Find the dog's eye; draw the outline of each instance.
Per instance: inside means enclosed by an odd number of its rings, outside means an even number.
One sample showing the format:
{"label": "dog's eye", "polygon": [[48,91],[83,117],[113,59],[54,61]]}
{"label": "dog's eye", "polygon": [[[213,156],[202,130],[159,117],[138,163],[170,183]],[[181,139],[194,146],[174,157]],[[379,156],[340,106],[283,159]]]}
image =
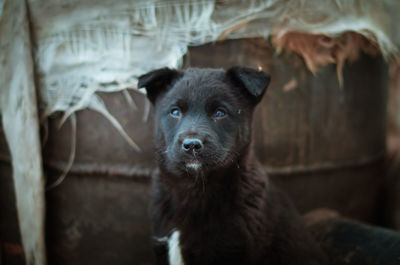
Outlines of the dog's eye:
{"label": "dog's eye", "polygon": [[227,114],[226,115],[226,110],[223,108],[217,108],[214,113],[214,118],[219,119],[224,118]]}
{"label": "dog's eye", "polygon": [[182,114],[181,110],[179,108],[175,107],[170,110],[170,115],[175,118],[181,118]]}

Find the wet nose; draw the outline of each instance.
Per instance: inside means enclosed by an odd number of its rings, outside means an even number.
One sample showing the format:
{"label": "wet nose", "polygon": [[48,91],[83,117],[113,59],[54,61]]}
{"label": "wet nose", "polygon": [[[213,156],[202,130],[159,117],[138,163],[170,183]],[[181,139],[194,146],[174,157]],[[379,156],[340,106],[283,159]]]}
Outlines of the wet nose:
{"label": "wet nose", "polygon": [[201,140],[196,138],[187,138],[183,140],[182,147],[183,151],[188,152],[193,152],[191,151],[200,152],[203,147],[203,144]]}

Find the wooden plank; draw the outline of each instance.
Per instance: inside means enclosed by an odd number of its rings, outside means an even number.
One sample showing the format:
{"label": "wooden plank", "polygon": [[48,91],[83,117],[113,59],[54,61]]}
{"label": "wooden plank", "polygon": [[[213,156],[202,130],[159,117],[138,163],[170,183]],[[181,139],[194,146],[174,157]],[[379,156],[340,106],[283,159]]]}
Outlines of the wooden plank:
{"label": "wooden plank", "polygon": [[12,158],[13,175],[16,194],[16,201],[18,212],[19,222],[27,264],[42,265],[46,264],[44,237],[44,213],[45,209],[44,196],[44,180],[43,176],[36,96],[33,74],[33,66],[26,4],[25,0],[5,0],[0,20],[0,47],[1,51],[0,58],[0,105],[4,130]]}

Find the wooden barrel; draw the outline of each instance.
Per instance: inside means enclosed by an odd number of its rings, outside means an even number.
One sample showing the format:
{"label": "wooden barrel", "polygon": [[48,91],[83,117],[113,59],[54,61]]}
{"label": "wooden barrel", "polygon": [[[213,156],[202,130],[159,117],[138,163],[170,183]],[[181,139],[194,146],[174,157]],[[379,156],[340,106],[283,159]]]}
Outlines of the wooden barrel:
{"label": "wooden barrel", "polygon": [[[381,57],[372,58],[364,54],[356,63],[345,65],[343,70],[344,85],[340,88],[337,78],[335,65],[324,66],[315,77],[306,68],[301,59],[295,56],[276,55],[266,40],[262,39],[234,40],[190,48],[185,60],[185,66],[226,67],[233,65],[243,65],[261,67],[272,75],[272,82],[264,99],[256,111],[254,123],[255,146],[257,155],[275,182],[290,194],[301,213],[317,207],[329,207],[337,210],[343,215],[362,220],[374,221],[376,217],[377,200],[380,189],[385,142],[387,83],[387,66]],[[147,212],[150,188],[150,173],[154,169],[152,135],[152,122],[143,122],[144,96],[130,92],[138,106],[136,111],[129,107],[123,95],[118,93],[101,95],[110,111],[121,123],[127,132],[141,146],[142,152],[134,151],[105,118],[96,112],[85,110],[77,114],[76,156],[74,164],[66,179],[56,188],[47,192],[47,240],[49,264],[150,264],[151,258],[149,224]],[[60,117],[56,115],[49,120],[49,135],[44,151],[44,160],[49,184],[54,182],[66,166],[71,148],[71,127],[68,122],[58,130]],[[0,171],[0,181],[11,180],[10,171]],[[10,216],[3,216],[0,224],[15,222]],[[7,151],[3,143],[0,149],[3,158],[7,156]],[[6,158],[1,162],[4,167],[9,166]],[[0,184],[0,190],[6,187]],[[0,200],[0,206],[6,203]]]}

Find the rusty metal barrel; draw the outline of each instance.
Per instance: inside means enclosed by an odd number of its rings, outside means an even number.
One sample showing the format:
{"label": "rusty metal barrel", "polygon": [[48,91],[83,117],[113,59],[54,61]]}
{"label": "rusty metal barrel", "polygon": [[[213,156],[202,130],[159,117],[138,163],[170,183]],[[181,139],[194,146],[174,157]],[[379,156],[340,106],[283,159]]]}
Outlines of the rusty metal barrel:
{"label": "rusty metal barrel", "polygon": [[385,154],[386,124],[386,111],[388,76],[388,67],[383,58],[364,55],[354,63],[345,65],[343,69],[344,84],[340,87],[335,65],[329,65],[320,69],[316,76],[311,73],[300,58],[294,55],[277,55],[265,39],[251,39],[230,41],[192,48],[188,56],[188,65],[206,67],[227,67],[238,64],[261,68],[272,75],[271,85],[257,110],[254,125],[255,146],[258,157],[276,182],[291,195],[300,211],[304,212],[319,207],[328,207],[339,210],[342,214],[359,219],[373,221],[376,216],[377,199],[384,171],[382,162]]}
{"label": "rusty metal barrel", "polygon": [[[226,41],[190,48],[184,62],[185,66],[208,67],[228,67],[232,65],[245,65],[253,67],[261,67],[272,75],[272,81],[264,99],[256,110],[254,122],[254,145],[257,155],[275,183],[288,192],[302,213],[318,207],[333,208],[345,216],[361,220],[375,221],[377,216],[377,205],[383,171],[383,160],[385,152],[385,140],[388,67],[382,58],[364,55],[354,63],[345,65],[343,70],[344,82],[342,88],[339,84],[335,65],[329,65],[320,69],[317,75],[312,75],[298,56],[285,54],[277,55],[266,40],[262,39]],[[154,168],[151,113],[148,121],[143,121],[145,96],[130,92],[137,105],[137,111],[129,107],[124,96],[118,93],[101,95],[108,109],[121,122],[127,133],[142,147],[140,154],[132,149],[109,122],[98,113],[88,110],[77,113],[76,155],[74,163],[68,175],[60,185],[47,192],[47,242],[49,264],[151,264],[151,255],[148,210],[151,172]],[[68,122],[59,130],[60,116],[56,115],[49,119],[49,136],[44,149],[44,160],[48,183],[54,182],[66,167],[71,148],[71,127]],[[11,176],[5,143],[0,143],[1,167],[8,169],[0,171],[0,208],[12,201]],[[16,224],[13,215],[1,216],[0,233],[8,223]],[[18,236],[7,235],[3,242],[18,244]],[[2,255],[11,258],[13,254],[2,248]]]}

